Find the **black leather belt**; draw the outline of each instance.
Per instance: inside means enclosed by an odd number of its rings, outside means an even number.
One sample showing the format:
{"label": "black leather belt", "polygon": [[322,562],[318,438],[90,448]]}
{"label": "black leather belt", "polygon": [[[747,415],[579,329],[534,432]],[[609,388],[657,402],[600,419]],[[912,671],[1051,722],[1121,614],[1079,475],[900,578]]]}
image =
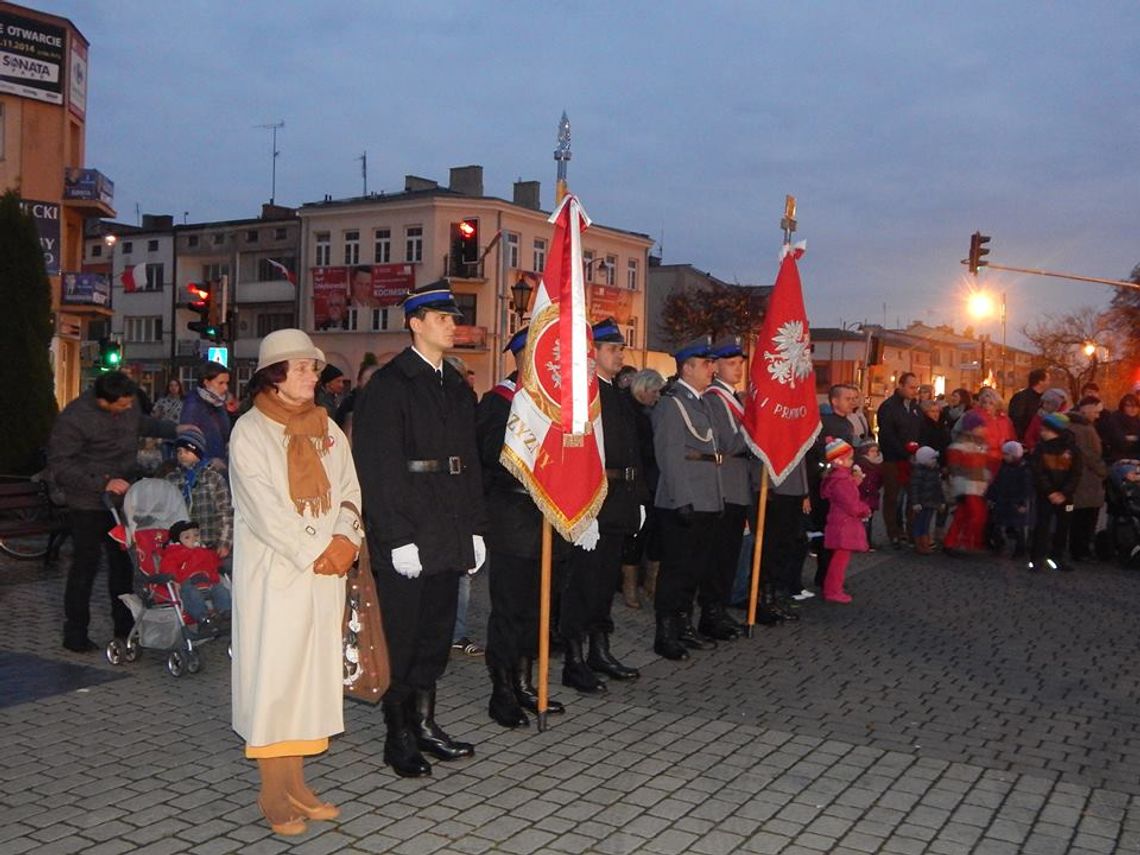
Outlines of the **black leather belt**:
{"label": "black leather belt", "polygon": [[718,465],[722,464],[724,459],[724,455],[718,452],[714,453],[704,453],[692,451],[686,451],[684,457],[687,460],[714,462]]}
{"label": "black leather belt", "polygon": [[459,456],[451,456],[443,459],[415,460],[407,460],[407,471],[411,473],[442,473],[450,475],[460,475],[465,469]]}
{"label": "black leather belt", "polygon": [[637,467],[627,467],[623,468],[609,468],[605,469],[606,479],[619,481],[632,482],[636,480],[638,472]]}

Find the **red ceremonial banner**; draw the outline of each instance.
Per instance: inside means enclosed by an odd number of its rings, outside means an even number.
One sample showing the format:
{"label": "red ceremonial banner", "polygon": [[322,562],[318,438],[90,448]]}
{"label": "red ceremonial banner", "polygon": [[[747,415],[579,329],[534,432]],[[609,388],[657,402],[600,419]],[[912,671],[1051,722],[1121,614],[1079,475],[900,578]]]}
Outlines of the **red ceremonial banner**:
{"label": "red ceremonial banner", "polygon": [[777,485],[783,481],[813,444],[821,428],[810,342],[810,334],[797,262],[805,250],[785,246],[783,259],[751,361],[750,386],[746,402],[743,422],[748,442],[752,449],[767,465],[772,482]]}

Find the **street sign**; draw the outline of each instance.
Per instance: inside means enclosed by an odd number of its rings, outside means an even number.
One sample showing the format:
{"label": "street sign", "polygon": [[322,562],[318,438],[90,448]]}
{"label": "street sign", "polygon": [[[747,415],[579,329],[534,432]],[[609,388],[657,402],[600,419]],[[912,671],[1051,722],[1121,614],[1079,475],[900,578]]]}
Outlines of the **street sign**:
{"label": "street sign", "polygon": [[228,368],[228,347],[224,346],[215,346],[207,348],[207,361],[220,364]]}

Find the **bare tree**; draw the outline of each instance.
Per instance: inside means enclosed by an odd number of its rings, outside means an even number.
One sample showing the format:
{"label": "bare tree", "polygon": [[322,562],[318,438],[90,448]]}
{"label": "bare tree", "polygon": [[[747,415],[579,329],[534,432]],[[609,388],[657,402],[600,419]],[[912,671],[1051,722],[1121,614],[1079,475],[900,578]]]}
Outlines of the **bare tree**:
{"label": "bare tree", "polygon": [[725,335],[747,335],[759,326],[763,312],[763,292],[767,290],[748,286],[726,285],[713,282],[706,288],[689,288],[673,292],[665,299],[660,324],[661,332],[672,344],[680,345],[702,335],[712,336],[714,340]]}
{"label": "bare tree", "polygon": [[1077,400],[1081,389],[1086,383],[1095,382],[1099,374],[1120,362],[1123,358],[1124,342],[1115,324],[1112,312],[1102,312],[1090,307],[1084,307],[1073,312],[1061,315],[1045,315],[1040,321],[1022,326],[1021,332],[1031,343],[1052,370],[1065,376],[1073,402]]}

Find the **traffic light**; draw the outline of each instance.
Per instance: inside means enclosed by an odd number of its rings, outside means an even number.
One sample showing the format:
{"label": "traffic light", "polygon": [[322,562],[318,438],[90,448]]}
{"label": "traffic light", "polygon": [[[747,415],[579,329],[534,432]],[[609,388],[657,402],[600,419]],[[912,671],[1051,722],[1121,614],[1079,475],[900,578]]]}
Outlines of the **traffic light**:
{"label": "traffic light", "polygon": [[451,243],[452,275],[468,277],[473,275],[475,266],[479,260],[479,221],[475,218],[468,218],[451,224]]}
{"label": "traffic light", "polygon": [[190,293],[189,308],[198,315],[198,319],[188,323],[188,329],[198,333],[200,337],[210,341],[220,342],[222,335],[222,330],[218,320],[218,308],[215,302],[214,286],[211,282],[195,283],[188,283],[187,288]]}
{"label": "traffic light", "polygon": [[97,364],[100,371],[115,371],[120,369],[122,364],[122,347],[120,343],[108,338],[102,338],[99,343],[99,353]]}
{"label": "traffic light", "polygon": [[986,245],[991,240],[991,236],[983,235],[979,231],[971,235],[970,249],[968,263],[970,273],[977,276],[981,267],[988,266],[988,262],[982,260],[982,257],[988,255],[990,251]]}

